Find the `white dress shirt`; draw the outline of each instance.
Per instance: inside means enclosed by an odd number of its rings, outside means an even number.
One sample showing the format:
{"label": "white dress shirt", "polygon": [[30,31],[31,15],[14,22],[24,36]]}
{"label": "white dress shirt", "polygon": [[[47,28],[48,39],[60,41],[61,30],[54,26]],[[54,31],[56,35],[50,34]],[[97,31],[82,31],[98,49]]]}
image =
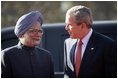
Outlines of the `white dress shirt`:
{"label": "white dress shirt", "polygon": [[[82,40],[82,44],[83,42],[82,47],[81,60],[82,60],[86,47],[89,40],[92,34],[93,30],[91,28],[89,32]],[[80,40],[79,38],[78,41],[75,51],[75,59],[76,61],[76,56],[78,45],[78,44]]]}

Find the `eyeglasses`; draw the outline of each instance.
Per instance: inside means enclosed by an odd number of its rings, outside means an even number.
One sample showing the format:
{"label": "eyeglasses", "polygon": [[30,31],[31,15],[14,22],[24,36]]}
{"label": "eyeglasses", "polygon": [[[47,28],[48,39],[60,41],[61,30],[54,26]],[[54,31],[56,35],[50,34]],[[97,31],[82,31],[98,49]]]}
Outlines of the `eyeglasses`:
{"label": "eyeglasses", "polygon": [[27,31],[31,34],[35,34],[35,35],[39,33],[39,34],[43,34],[43,30],[39,30],[32,28],[31,28]]}

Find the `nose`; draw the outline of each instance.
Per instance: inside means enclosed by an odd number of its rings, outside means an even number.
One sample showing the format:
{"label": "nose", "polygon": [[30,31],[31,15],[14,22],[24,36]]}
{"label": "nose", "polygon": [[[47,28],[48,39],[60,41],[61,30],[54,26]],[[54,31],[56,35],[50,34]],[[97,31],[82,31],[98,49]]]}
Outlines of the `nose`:
{"label": "nose", "polygon": [[37,32],[36,36],[41,37],[42,37],[42,34],[44,33]]}
{"label": "nose", "polygon": [[67,24],[65,28],[65,30],[67,30],[68,32],[69,28],[69,25]]}

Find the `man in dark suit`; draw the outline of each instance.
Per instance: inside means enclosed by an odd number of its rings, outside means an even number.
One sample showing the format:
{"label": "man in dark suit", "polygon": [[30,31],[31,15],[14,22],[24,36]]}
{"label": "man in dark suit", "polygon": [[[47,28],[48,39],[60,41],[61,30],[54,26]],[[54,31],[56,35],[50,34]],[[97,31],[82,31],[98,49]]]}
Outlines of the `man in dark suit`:
{"label": "man in dark suit", "polygon": [[43,19],[42,14],[38,11],[33,11],[29,13],[24,15],[18,20],[16,25],[15,28],[15,33],[16,35],[19,39],[20,40],[19,44],[5,49],[5,50],[2,51],[2,57],[1,55],[2,60],[1,67],[1,77],[4,78],[50,78],[54,77],[53,61],[52,60],[51,53],[48,51],[41,48],[37,47],[39,44],[42,37],[43,31],[43,29],[41,27],[43,23]]}
{"label": "man in dark suit", "polygon": [[65,28],[68,32],[70,34],[70,38],[69,38],[65,40],[64,49],[64,62],[65,72],[64,77],[73,77],[90,78],[105,78],[103,77],[110,78],[116,78],[117,76],[117,46],[115,42],[111,39],[108,37],[103,35],[96,32],[92,29],[92,14],[90,9],[84,6],[78,5],[80,6],[75,6],[68,10],[66,14],[66,22],[67,26]]}

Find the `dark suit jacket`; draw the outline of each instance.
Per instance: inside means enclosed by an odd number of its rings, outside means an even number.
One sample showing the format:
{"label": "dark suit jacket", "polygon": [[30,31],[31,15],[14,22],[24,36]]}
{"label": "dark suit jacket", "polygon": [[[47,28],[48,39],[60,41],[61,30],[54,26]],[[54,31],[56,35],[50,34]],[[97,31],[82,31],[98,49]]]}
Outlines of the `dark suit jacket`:
{"label": "dark suit jacket", "polygon": [[15,46],[14,46],[6,49],[2,51],[2,62],[1,64],[2,68],[1,67],[2,72],[1,75],[2,73],[1,77],[4,78],[2,77],[13,78],[11,77],[20,78],[40,78],[44,77],[45,78],[54,77],[53,62],[51,56],[51,54],[47,51],[43,49],[36,47],[30,47],[20,44]]}
{"label": "dark suit jacket", "polygon": [[[115,42],[111,39],[105,36],[95,32],[93,32],[89,40],[83,56],[81,63],[79,72],[78,77],[87,78],[91,78],[102,77],[100,78],[109,77],[116,78],[117,76],[117,46]],[[64,47],[65,51],[64,49],[65,53],[64,51],[65,56],[64,54],[65,60],[64,58],[65,66],[65,75],[68,75],[70,77],[76,77],[75,74],[75,66],[74,62],[75,56],[74,58],[75,54],[74,55],[76,46],[77,42],[77,39],[72,39],[70,38],[66,40],[65,41]]]}

